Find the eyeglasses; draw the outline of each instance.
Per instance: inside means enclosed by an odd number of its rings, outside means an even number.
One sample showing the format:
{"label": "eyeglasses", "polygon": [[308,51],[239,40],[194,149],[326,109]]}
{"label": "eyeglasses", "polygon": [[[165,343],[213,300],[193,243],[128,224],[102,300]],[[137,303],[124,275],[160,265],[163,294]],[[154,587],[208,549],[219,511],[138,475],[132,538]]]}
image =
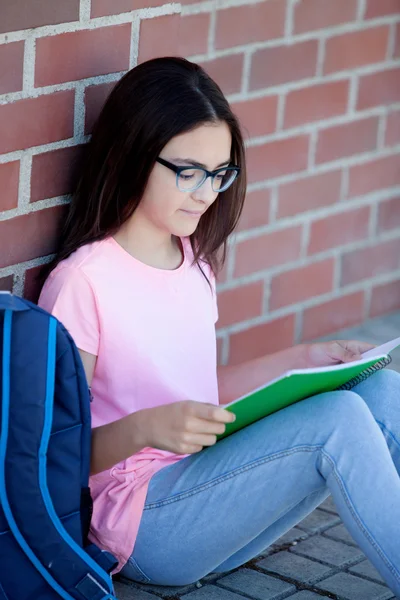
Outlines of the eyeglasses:
{"label": "eyeglasses", "polygon": [[212,188],[214,192],[222,192],[229,188],[239,174],[241,169],[235,165],[231,165],[217,169],[214,171],[209,171],[203,168],[194,166],[177,166],[159,157],[155,160],[176,173],[176,184],[179,190],[185,192],[194,191],[201,187],[209,176],[212,180]]}

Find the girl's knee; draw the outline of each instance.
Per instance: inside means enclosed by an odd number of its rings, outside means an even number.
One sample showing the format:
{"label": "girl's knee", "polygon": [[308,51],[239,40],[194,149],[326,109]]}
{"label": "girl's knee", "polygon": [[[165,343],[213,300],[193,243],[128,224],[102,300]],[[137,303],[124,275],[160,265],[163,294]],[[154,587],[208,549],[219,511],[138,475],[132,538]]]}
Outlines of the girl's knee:
{"label": "girl's knee", "polygon": [[[398,395],[400,395],[400,373],[392,369],[387,369],[387,368],[376,372],[369,378],[371,384],[375,385],[379,388],[392,391]],[[367,378],[366,383],[369,382]]]}

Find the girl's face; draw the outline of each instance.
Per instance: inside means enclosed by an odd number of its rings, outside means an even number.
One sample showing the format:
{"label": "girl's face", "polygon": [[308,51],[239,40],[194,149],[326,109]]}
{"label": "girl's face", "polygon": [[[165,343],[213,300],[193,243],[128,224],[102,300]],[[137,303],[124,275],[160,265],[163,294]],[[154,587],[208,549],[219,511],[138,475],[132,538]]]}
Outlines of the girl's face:
{"label": "girl's face", "polygon": [[[176,173],[160,163],[156,162],[152,171],[144,194],[140,203],[133,216],[146,221],[147,225],[169,235],[183,237],[191,235],[195,230],[202,215],[217,198],[218,193],[213,191],[211,178],[207,179],[200,188],[194,191],[180,191],[176,184]],[[224,121],[217,124],[204,124],[191,131],[172,138],[161,151],[159,157],[177,166],[189,166],[195,163],[211,171],[229,164],[231,153],[231,134],[229,128]]]}

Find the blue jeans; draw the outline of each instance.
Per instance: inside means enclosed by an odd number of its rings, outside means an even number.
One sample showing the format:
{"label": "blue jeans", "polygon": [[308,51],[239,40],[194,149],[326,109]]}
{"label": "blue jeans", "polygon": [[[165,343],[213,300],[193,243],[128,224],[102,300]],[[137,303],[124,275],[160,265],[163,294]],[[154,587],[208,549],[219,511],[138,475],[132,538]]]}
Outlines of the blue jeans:
{"label": "blue jeans", "polygon": [[331,494],[340,516],[349,532],[398,598],[400,591],[400,374],[387,369],[376,373],[350,391],[337,391],[321,394],[289,406],[235,433],[214,445],[160,470],[150,481],[145,507],[133,553],[121,574],[137,582],[176,586],[192,583],[212,572],[224,572],[236,568],[259,554],[308,515]]}

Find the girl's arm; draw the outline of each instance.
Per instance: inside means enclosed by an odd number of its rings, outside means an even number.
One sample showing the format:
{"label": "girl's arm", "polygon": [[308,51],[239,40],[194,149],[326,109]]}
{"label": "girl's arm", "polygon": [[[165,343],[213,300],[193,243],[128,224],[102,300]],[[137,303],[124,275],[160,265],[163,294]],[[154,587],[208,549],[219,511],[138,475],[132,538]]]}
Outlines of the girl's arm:
{"label": "girl's arm", "polygon": [[[91,466],[91,474],[101,472],[109,468],[135,453],[140,451],[147,444],[142,440],[139,432],[135,426],[135,413],[106,425],[92,429]],[[89,386],[91,385],[96,363],[97,356],[79,349]]]}
{"label": "girl's arm", "polygon": [[218,384],[220,400],[220,404],[226,404],[278,377],[288,370],[327,366],[360,359],[365,351],[371,350],[374,346],[368,343],[355,340],[335,340],[332,341],[299,345],[237,365],[218,367]]}
{"label": "girl's arm", "polygon": [[[125,417],[105,425],[92,429],[91,464],[91,475],[104,471],[135,454],[145,447],[152,447],[183,455],[198,452],[205,446],[210,446],[216,443],[217,435],[225,432],[225,424],[235,420],[235,416],[222,408],[214,405],[190,400],[185,400],[168,404],[139,410]],[[88,384],[91,385],[97,357],[79,349],[85,371]]]}
{"label": "girl's arm", "polygon": [[219,402],[222,406],[247,393],[278,377],[286,371],[295,368],[306,368],[306,345],[299,345],[268,355],[266,355],[237,365],[223,366],[219,366],[217,371],[218,379]]}

